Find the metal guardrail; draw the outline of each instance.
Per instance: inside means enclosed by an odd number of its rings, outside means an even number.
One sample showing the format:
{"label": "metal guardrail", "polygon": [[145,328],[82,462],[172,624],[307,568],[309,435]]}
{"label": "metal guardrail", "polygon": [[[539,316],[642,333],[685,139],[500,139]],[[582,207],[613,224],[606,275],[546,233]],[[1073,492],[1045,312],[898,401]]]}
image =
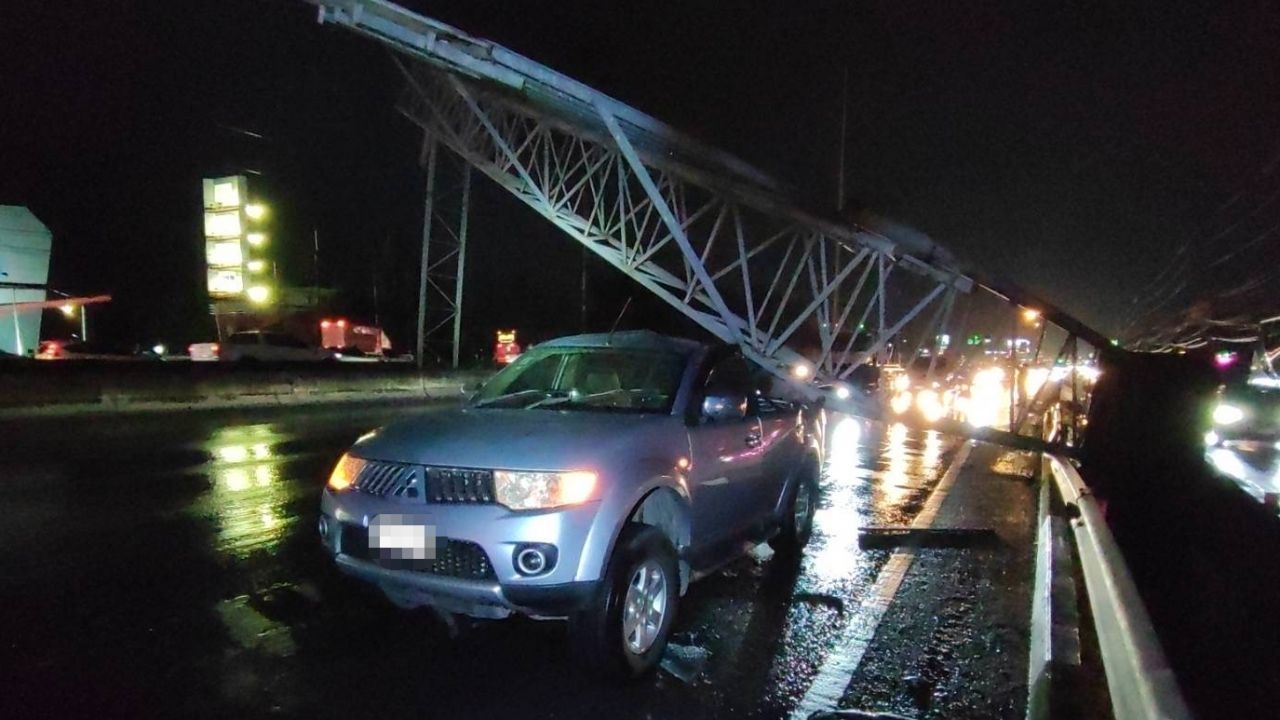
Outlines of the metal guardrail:
{"label": "metal guardrail", "polygon": [[1095,626],[1115,718],[1119,720],[1158,718],[1176,720],[1193,717],[1184,700],[1120,550],[1106,524],[1098,503],[1071,462],[1061,456],[1046,455],[1053,478],[1064,501],[1078,508],[1079,516],[1071,522]]}

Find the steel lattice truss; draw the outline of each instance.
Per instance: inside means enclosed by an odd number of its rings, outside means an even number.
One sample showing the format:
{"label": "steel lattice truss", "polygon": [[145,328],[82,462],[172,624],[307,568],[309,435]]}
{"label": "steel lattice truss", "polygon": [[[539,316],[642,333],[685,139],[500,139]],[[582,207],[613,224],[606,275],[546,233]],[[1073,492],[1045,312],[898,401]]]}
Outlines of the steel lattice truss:
{"label": "steel lattice truss", "polygon": [[[822,351],[816,363],[827,373],[850,372],[854,333],[841,331],[876,320],[875,344],[862,354],[874,353],[932,302],[955,292],[957,279],[941,275],[924,296],[897,315],[888,315],[885,283],[901,261],[884,248],[838,241],[803,223],[771,217],[744,203],[684,180],[676,172],[643,164],[623,133],[614,133],[612,145],[583,138],[437,71],[422,67],[407,70],[412,81],[400,108],[405,114],[558,227],[721,339],[741,345],[759,360],[787,366],[802,359],[785,346],[805,324],[816,324]],[[836,301],[835,292],[844,286],[844,300]]]}
{"label": "steel lattice truss", "polygon": [[612,99],[519,56],[381,1],[324,3],[323,18],[346,24],[389,43],[410,56],[401,66],[409,83],[399,108],[411,120],[565,232],[720,339],[736,344],[763,366],[783,376],[798,363],[813,363],[820,377],[835,380],[884,348],[912,323],[930,322],[917,336],[930,340],[947,318],[956,294],[972,289],[971,280],[940,263],[916,257],[886,239],[809,215],[785,200],[762,174],[688,139]]}
{"label": "steel lattice truss", "polygon": [[[1108,341],[1072,317],[1014,286],[976,282],[957,270],[953,256],[927,239],[893,240],[807,210],[767,176],[735,158],[701,144],[633,108],[513,52],[382,0],[307,0],[320,7],[320,21],[342,25],[392,47],[408,84],[398,109],[424,131],[425,146],[439,142],[587,248],[720,339],[738,345],[745,354],[810,397],[833,398],[824,389],[893,346],[896,359],[908,363],[928,353],[929,377],[944,346],[946,329],[966,324],[953,316],[1013,317],[1013,335],[1021,308],[1037,308],[1044,318],[1034,355],[1039,358],[1051,322],[1061,345],[1057,358],[1078,357],[1077,337],[1101,352],[1111,352]],[[1033,409],[1039,414],[1064,385],[1055,381],[1017,402],[1024,408],[1017,413],[1010,388],[1009,432],[968,426],[946,418],[933,428],[1024,447],[1041,448],[1045,443],[1015,434]],[[882,415],[878,402],[845,395],[834,407],[873,417]],[[1072,369],[1069,398],[1080,401]],[[813,373],[798,382],[798,367]]]}

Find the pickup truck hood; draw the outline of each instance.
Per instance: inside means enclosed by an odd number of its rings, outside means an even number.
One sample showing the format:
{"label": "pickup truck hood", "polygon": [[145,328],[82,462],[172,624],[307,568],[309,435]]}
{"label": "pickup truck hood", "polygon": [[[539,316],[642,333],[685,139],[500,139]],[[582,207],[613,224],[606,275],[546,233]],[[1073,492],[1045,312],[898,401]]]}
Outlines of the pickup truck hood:
{"label": "pickup truck hood", "polygon": [[584,468],[602,468],[619,461],[669,453],[672,459],[688,451],[681,420],[670,415],[619,413],[546,409],[487,409],[465,408],[429,412],[390,424],[354,447],[352,453],[367,459],[450,467],[540,470],[566,470]]}

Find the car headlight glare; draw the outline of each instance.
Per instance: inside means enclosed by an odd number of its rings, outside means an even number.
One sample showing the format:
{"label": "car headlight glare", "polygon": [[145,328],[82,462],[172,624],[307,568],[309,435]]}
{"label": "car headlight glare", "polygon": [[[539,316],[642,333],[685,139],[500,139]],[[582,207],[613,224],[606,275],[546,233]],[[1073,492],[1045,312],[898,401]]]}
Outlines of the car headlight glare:
{"label": "car headlight glare", "polygon": [[593,497],[598,475],[590,471],[558,472],[529,472],[497,470],[494,474],[496,501],[512,510],[545,509],[582,503]]}
{"label": "car headlight glare", "polygon": [[356,482],[360,472],[367,464],[366,460],[345,453],[335,466],[328,480],[327,487],[336,492],[346,490]]}
{"label": "car headlight glare", "polygon": [[1214,408],[1212,416],[1213,422],[1218,425],[1229,425],[1234,424],[1240,421],[1244,418],[1244,411],[1240,408],[1230,404],[1224,403],[1220,403]]}

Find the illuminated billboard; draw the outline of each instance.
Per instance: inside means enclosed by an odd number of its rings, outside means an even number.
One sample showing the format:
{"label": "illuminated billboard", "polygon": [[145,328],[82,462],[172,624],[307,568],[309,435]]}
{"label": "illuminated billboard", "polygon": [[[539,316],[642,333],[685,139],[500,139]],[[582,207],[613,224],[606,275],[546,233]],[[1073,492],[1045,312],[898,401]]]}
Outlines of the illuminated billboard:
{"label": "illuminated billboard", "polygon": [[242,297],[244,292],[245,259],[244,244],[244,202],[247,197],[247,180],[243,175],[218,178],[204,178],[203,186],[204,229],[207,271],[207,290],[212,299],[228,299]]}
{"label": "illuminated billboard", "polygon": [[203,179],[203,220],[207,274],[207,288],[210,298],[217,300],[247,299],[256,304],[268,302],[271,295],[269,288],[260,284],[249,286],[248,279],[250,275],[261,275],[267,264],[260,255],[267,238],[261,227],[266,210],[261,204],[250,202],[246,178],[242,176]]}

